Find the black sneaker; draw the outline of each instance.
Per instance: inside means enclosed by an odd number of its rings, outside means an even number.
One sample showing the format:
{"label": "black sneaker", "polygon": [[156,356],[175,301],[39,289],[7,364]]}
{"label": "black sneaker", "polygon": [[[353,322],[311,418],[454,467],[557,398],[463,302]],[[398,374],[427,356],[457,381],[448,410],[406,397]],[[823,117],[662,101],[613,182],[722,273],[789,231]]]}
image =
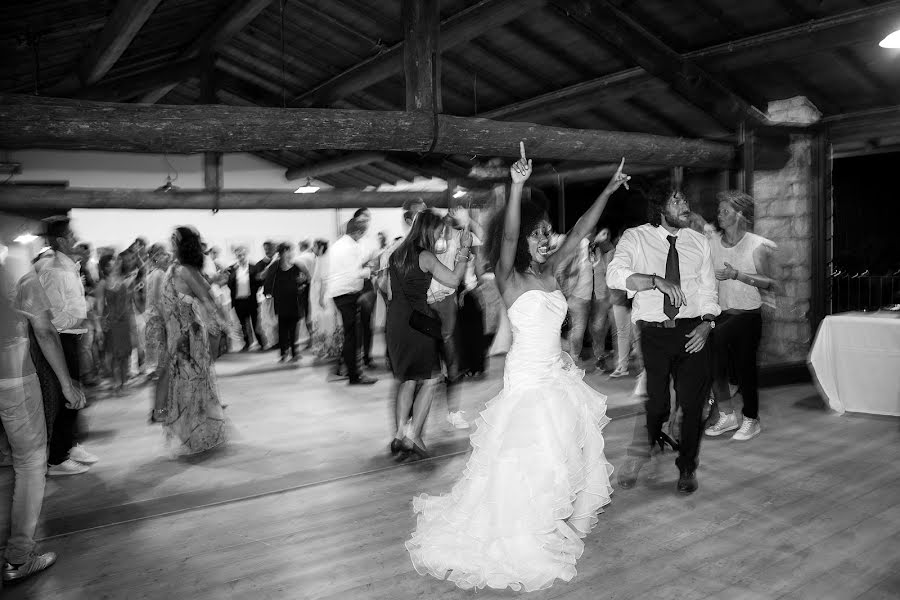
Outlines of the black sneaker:
{"label": "black sneaker", "polygon": [[369,377],[365,375],[361,375],[355,378],[351,378],[348,384],[351,385],[371,385],[379,381],[375,378]]}

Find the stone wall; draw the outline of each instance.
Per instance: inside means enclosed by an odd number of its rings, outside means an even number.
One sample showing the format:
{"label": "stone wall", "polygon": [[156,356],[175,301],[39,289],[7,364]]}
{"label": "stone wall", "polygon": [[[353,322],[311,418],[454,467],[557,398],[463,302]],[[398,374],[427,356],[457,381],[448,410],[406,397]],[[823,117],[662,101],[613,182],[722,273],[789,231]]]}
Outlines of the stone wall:
{"label": "stone wall", "polygon": [[781,283],[775,293],[764,294],[763,333],[759,356],[760,364],[769,365],[806,361],[813,334],[810,326],[812,249],[813,199],[815,192],[813,174],[813,137],[809,135],[791,135],[790,158],[782,169],[775,171],[756,171],[753,176],[753,194],[755,202],[755,232],[777,244],[775,273]]}

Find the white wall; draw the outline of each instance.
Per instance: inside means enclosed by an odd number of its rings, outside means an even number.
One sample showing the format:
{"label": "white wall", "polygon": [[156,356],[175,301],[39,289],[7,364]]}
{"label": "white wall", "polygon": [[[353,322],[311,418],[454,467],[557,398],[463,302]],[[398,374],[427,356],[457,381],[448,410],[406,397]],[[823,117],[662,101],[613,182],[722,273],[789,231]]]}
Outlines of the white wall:
{"label": "white wall", "polygon": [[[78,238],[94,245],[123,249],[139,236],[144,237],[151,243],[169,240],[173,227],[180,225],[194,225],[210,246],[219,246],[225,253],[225,261],[230,260],[230,249],[239,243],[248,246],[252,258],[260,258],[262,242],[268,239],[296,242],[305,239],[336,239],[340,223],[345,223],[352,215],[353,210],[223,210],[216,214],[206,210],[174,210],[75,209],[71,211],[73,226]],[[68,181],[71,187],[155,189],[164,183],[167,174],[172,175],[175,185],[184,189],[203,189],[202,156],[32,150],[9,152],[7,160],[22,163],[22,173],[15,178],[30,181]],[[227,189],[296,189],[302,182],[284,180],[284,168],[247,154],[226,154],[223,158],[223,187]],[[402,218],[400,209],[373,209],[369,236],[374,240],[376,232],[384,231],[390,239],[402,233]],[[313,182],[327,190],[327,184]]]}

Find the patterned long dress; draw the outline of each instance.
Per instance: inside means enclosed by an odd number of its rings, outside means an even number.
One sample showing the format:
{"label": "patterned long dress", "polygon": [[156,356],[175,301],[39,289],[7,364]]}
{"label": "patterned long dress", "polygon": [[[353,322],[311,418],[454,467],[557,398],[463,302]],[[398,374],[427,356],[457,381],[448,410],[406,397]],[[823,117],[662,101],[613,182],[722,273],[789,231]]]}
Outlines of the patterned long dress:
{"label": "patterned long dress", "polygon": [[212,316],[207,317],[205,309],[197,298],[177,291],[174,282],[175,270],[182,267],[176,264],[166,272],[161,299],[162,311],[165,324],[169,377],[166,404],[167,413],[164,423],[167,441],[175,447],[178,454],[194,454],[206,451],[223,444],[227,438],[227,422],[218,396],[216,378],[210,351],[207,324],[213,320]]}
{"label": "patterned long dress", "polygon": [[312,327],[312,349],[319,358],[338,358],[342,355],[343,339],[343,330],[341,318],[331,298],[326,298],[324,308],[320,306],[318,301],[321,289],[325,285],[319,265],[321,261],[321,256],[315,266],[310,289],[310,304]]}

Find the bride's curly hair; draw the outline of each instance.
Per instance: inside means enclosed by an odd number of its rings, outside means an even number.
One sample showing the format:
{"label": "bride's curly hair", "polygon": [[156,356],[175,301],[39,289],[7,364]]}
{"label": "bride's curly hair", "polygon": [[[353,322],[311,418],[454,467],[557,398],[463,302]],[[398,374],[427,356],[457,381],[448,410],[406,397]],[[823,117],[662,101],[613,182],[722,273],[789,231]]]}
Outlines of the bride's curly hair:
{"label": "bride's curly hair", "polygon": [[177,258],[182,265],[189,266],[202,270],[204,261],[204,257],[200,235],[198,231],[191,227],[185,226],[180,226],[175,229],[173,236],[173,243]]}
{"label": "bride's curly hair", "polygon": [[[530,265],[531,259],[527,239],[541,221],[547,219],[546,210],[540,205],[532,200],[527,200],[523,198],[521,203],[520,222],[516,252],[513,267],[518,273],[524,273]],[[496,211],[489,222],[486,234],[486,250],[491,266],[495,267],[499,260],[503,241],[504,223],[506,210],[505,209]]]}

